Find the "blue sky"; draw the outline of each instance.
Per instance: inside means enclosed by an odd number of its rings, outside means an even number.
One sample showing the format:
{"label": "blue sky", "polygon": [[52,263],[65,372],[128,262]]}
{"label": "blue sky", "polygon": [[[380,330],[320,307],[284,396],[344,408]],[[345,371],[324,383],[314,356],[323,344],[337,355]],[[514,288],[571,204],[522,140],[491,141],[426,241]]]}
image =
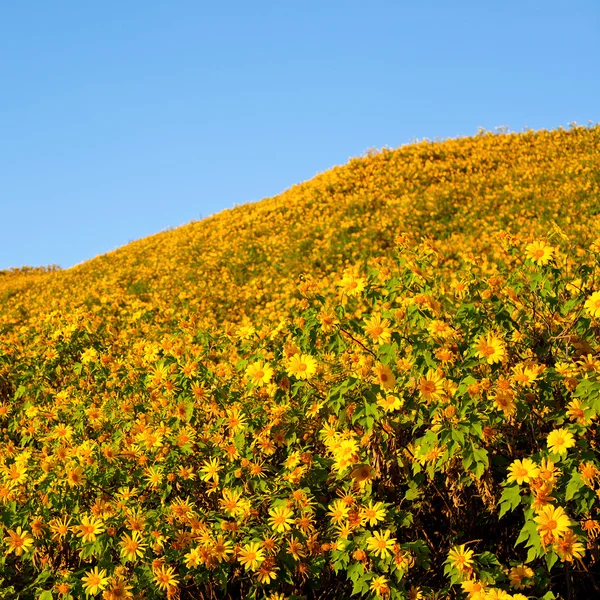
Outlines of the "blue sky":
{"label": "blue sky", "polygon": [[543,129],[600,121],[600,4],[597,0],[473,2],[331,1],[118,1],[32,0],[0,3],[0,268],[54,264],[67,268],[139,238],[245,203],[273,195],[372,148],[397,147],[416,140],[474,135],[479,128]]}

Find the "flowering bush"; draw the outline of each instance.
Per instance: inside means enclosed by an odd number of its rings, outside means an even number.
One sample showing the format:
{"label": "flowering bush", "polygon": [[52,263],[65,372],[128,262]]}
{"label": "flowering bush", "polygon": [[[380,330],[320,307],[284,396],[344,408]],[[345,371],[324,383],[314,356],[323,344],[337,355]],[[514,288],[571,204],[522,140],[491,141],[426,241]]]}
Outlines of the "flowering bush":
{"label": "flowering bush", "polygon": [[424,143],[354,161],[272,199],[139,242],[74,269],[4,273],[0,281],[3,310],[0,321],[0,598],[81,598],[340,598],[348,596],[401,599],[457,597],[476,599],[582,597],[597,592],[600,473],[597,444],[600,403],[598,227],[598,128],[480,137],[434,144]]}

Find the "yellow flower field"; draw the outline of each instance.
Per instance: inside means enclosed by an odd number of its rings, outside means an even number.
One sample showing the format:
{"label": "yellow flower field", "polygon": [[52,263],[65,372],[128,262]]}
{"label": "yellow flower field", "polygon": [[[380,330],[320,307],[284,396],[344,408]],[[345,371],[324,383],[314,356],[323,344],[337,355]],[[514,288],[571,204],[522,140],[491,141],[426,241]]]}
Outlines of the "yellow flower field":
{"label": "yellow flower field", "polygon": [[0,598],[15,600],[158,598],[379,598],[402,599],[591,598],[600,593],[600,470],[598,418],[600,411],[600,126],[564,130],[478,136],[372,152],[273,197],[147,238],[63,272],[55,267],[0,272]]}

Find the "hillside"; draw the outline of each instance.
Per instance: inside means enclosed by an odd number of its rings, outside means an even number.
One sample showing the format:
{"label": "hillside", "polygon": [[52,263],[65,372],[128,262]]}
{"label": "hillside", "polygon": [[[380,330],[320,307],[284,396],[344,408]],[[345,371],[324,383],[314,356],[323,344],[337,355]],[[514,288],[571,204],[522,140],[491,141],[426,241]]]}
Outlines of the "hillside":
{"label": "hillside", "polygon": [[598,256],[600,249],[600,127],[479,136],[441,142],[423,142],[358,158],[274,197],[146,238],[67,270],[26,269],[0,273],[0,536],[0,598],[161,597],[342,598],[354,593],[368,597],[415,598],[573,598],[599,591],[600,473],[597,422],[600,400]]}

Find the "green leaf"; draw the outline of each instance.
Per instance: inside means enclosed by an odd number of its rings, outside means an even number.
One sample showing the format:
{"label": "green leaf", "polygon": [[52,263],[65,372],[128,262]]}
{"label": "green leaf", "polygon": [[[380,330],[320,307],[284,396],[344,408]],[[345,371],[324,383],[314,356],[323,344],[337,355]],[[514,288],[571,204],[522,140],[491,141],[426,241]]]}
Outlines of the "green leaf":
{"label": "green leaf", "polygon": [[574,471],[570,480],[566,488],[565,500],[567,501],[571,499],[576,495],[580,488],[584,486],[584,483],[579,472],[578,471]]}
{"label": "green leaf", "polygon": [[544,556],[548,571],[550,571],[558,559],[558,555],[554,552],[550,551]]}
{"label": "green leaf", "polygon": [[533,546],[529,548],[525,562],[525,563],[529,563],[536,559],[538,557],[543,553],[543,549]]}
{"label": "green leaf", "polygon": [[500,518],[509,511],[513,511],[521,502],[521,493],[520,489],[518,485],[513,485],[504,488],[503,492],[500,499],[500,507],[499,518]]}
{"label": "green leaf", "polygon": [[51,591],[45,591],[41,593],[38,599],[39,600],[53,600],[53,596]]}

